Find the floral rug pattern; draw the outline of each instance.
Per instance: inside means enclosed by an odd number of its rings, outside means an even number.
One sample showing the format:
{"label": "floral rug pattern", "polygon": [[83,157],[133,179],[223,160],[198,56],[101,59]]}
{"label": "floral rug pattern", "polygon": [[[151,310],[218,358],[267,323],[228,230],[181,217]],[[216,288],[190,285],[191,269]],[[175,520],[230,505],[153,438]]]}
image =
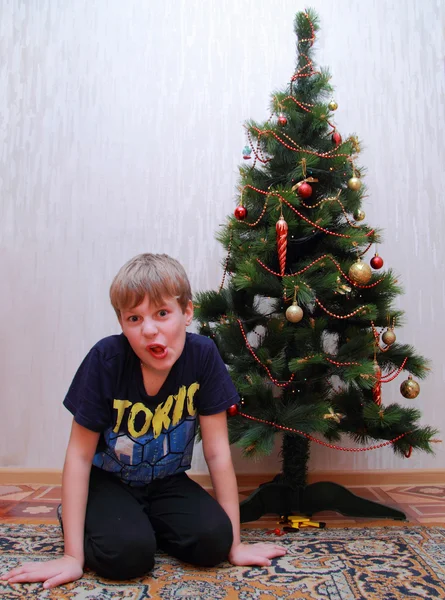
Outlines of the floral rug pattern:
{"label": "floral rug pattern", "polygon": [[[45,600],[141,600],[150,599],[173,600],[192,600],[203,598],[210,600],[272,600],[277,598],[315,600],[392,600],[445,598],[445,527],[398,527],[392,526],[379,528],[311,529],[295,531],[278,538],[262,530],[243,530],[242,535],[245,542],[274,541],[287,546],[287,555],[274,560],[272,566],[267,568],[235,567],[226,562],[218,568],[196,568],[159,553],[154,571],[145,577],[123,582],[110,581],[99,578],[92,572],[87,572],[81,580],[52,590],[43,590],[41,584],[7,585],[0,581],[0,597],[4,600],[34,599]],[[25,561],[50,559],[63,553],[63,542],[59,526],[51,525],[0,524],[0,574]]]}

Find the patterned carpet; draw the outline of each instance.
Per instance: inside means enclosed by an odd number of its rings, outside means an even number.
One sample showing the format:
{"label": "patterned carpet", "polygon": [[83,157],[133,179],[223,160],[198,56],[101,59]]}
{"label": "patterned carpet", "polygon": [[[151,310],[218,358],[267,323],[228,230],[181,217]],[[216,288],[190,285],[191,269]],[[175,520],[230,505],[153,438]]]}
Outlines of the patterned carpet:
{"label": "patterned carpet", "polygon": [[[194,568],[160,553],[152,575],[123,583],[102,580],[89,571],[82,580],[51,590],[43,590],[40,584],[32,584],[8,586],[0,581],[0,596],[3,600],[36,599],[85,600],[150,599],[173,600],[212,599],[271,600],[277,598],[316,600],[348,600],[355,599],[388,600],[445,598],[445,527],[398,527],[392,526],[380,528],[311,529],[292,532],[280,537],[278,542],[288,547],[288,554],[274,561],[270,568],[234,567],[227,562],[216,569]],[[35,525],[1,524],[0,529],[0,573],[26,560],[48,559],[62,554],[63,545],[59,527],[51,525]],[[264,530],[243,530],[244,541],[278,541]]]}

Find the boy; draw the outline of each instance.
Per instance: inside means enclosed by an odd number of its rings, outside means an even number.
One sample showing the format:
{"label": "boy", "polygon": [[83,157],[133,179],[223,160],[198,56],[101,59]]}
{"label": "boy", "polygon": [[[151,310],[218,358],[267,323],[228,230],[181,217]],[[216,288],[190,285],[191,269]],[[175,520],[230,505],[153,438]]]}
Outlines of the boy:
{"label": "boy", "polygon": [[[110,298],[123,332],[98,342],[88,354],[77,371],[63,404],[74,416],[63,471],[62,490],[64,557],[43,563],[27,563],[1,577],[9,582],[42,582],[46,589],[81,578],[85,565],[103,577],[123,580],[144,575],[152,569],[157,546],[181,560],[200,566],[214,566],[227,559],[234,565],[270,565],[270,559],[286,554],[284,548],[273,544],[241,544],[237,486],[228,443],[226,409],[239,401],[237,393],[214,343],[205,337],[185,332],[193,317],[192,293],[186,273],[178,262],[166,255],[140,254],[124,265],[113,280],[110,290]],[[216,500],[185,474],[191,463],[197,414],[200,422],[204,455],[209,469]]]}

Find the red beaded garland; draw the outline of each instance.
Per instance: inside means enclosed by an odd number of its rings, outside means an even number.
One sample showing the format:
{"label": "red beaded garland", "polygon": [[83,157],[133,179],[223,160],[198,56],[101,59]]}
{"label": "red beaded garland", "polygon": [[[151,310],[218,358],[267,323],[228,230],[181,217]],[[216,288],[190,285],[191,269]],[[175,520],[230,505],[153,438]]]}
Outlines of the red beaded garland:
{"label": "red beaded garland", "polygon": [[354,316],[360,312],[366,310],[366,306],[362,306],[348,314],[344,315],[340,315],[330,312],[315,296],[314,300],[320,308],[326,312],[329,315],[334,318],[340,319],[340,320],[344,319],[348,319]]}
{"label": "red beaded garland", "polygon": [[[250,227],[255,227],[258,225],[265,213],[267,208],[269,198],[266,195],[266,199],[261,213],[256,221],[252,223],[246,222],[244,223]],[[249,187],[250,186],[246,186],[244,187]],[[244,191],[245,188],[242,190]]]}
{"label": "red beaded garland", "polygon": [[[363,285],[355,284],[342,270],[340,266],[331,256],[327,255],[323,255],[299,271],[297,272],[289,273],[288,276],[294,277],[300,275],[313,266],[322,260],[326,258],[330,259],[336,266],[339,271],[347,281],[349,281],[353,286],[361,289],[365,289],[372,288],[379,284],[383,279],[383,278],[377,281],[372,284],[367,285]],[[256,261],[267,271],[273,275],[279,277],[280,273],[275,272],[264,264],[261,260],[257,258]]]}
{"label": "red beaded garland", "polygon": [[[257,192],[267,196],[267,195],[277,197],[302,219],[315,228],[320,230],[329,235],[340,237],[347,239],[351,237],[351,236],[335,232],[332,232],[322,227],[316,223],[310,220],[301,213],[290,204],[282,195],[277,192],[267,192],[265,191],[250,185],[246,185],[245,188],[250,188]],[[373,230],[364,235],[369,236],[375,231]]]}
{"label": "red beaded garland", "polygon": [[[344,153],[340,153],[336,152],[336,149],[322,153],[317,152],[309,150],[299,145],[282,131],[280,135],[289,140],[292,146],[287,144],[272,130],[261,130],[255,126],[251,126],[252,131],[256,132],[258,139],[264,135],[271,135],[286,148],[295,152],[305,153],[305,154],[317,156],[321,158],[333,158],[344,157],[349,159],[351,155]],[[272,159],[267,159],[266,162],[268,162]]]}
{"label": "red beaded garland", "polygon": [[291,100],[303,110],[309,113],[311,113],[312,112],[310,108],[307,107],[311,107],[312,108],[316,105],[308,103],[303,103],[299,101],[292,96],[288,96],[282,100],[281,103],[282,105],[286,100]]}
{"label": "red beaded garland", "polygon": [[229,260],[230,258],[231,248],[233,240],[233,231],[234,230],[230,229],[230,239],[227,251],[227,254],[224,265],[224,270],[222,280],[220,286],[218,290],[218,293],[220,293],[224,286],[225,278],[227,273]]}
{"label": "red beaded garland", "polygon": [[331,449],[349,452],[363,452],[383,448],[398,441],[410,433],[412,432],[410,431],[403,433],[392,439],[379,444],[367,447],[353,448],[342,447],[324,442],[302,431],[292,428],[280,425],[276,423],[255,417],[239,411],[239,415],[250,420],[272,426],[280,430],[296,433],[314,442]]}
{"label": "red beaded garland", "polygon": [[408,359],[408,357],[406,357],[403,361],[401,365],[398,369],[392,371],[392,372],[382,376],[381,380],[383,383],[387,383],[393,380],[400,374],[404,367]]}
{"label": "red beaded garland", "polygon": [[334,361],[334,360],[327,357],[325,357],[325,360],[330,363],[333,364],[338,367],[343,366],[351,366],[355,365],[358,366],[362,366],[362,364],[357,362],[342,362]]}
{"label": "red beaded garland", "polygon": [[295,373],[292,373],[290,378],[287,382],[281,383],[276,379],[272,376],[271,372],[267,366],[263,364],[254,351],[249,343],[241,321],[237,319],[238,325],[239,323],[240,330],[244,339],[246,346],[253,357],[266,371],[268,375],[270,380],[278,387],[282,387],[284,388],[288,386],[293,380],[295,376]]}

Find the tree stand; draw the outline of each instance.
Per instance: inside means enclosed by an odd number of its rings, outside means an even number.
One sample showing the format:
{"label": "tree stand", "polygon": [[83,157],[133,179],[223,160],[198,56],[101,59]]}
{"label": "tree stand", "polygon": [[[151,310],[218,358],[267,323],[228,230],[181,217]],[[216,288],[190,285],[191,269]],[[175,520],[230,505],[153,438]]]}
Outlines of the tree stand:
{"label": "tree stand", "polygon": [[346,516],[372,518],[386,518],[400,520],[406,520],[405,514],[398,510],[357,496],[344,487],[332,482],[322,482],[306,485],[306,467],[309,454],[309,443],[307,439],[294,436],[285,435],[283,439],[282,453],[283,461],[283,473],[275,477],[273,481],[262,484],[246,499],[240,503],[240,517],[242,523],[257,520],[265,514],[276,514],[283,517],[287,517],[293,514],[305,515],[309,517],[321,511],[332,510]]}

